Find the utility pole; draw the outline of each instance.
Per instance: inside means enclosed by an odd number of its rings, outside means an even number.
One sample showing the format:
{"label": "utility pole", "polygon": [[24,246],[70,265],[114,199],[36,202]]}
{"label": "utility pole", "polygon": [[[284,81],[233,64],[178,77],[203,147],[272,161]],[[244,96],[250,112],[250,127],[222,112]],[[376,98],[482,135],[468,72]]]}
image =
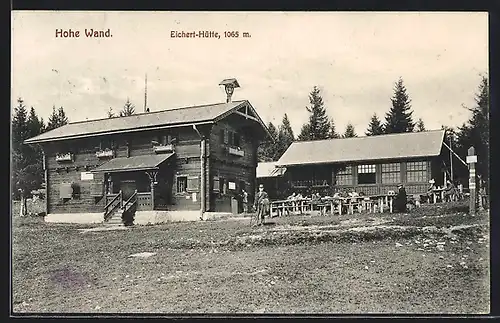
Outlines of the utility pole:
{"label": "utility pole", "polygon": [[145,90],[144,107],[144,113],[145,113],[149,112],[147,108],[147,72],[145,75]]}
{"label": "utility pole", "polygon": [[452,138],[451,136],[449,137],[450,141],[450,149],[451,147],[450,152],[450,179],[453,184],[453,160],[452,149],[451,151],[452,147]]}

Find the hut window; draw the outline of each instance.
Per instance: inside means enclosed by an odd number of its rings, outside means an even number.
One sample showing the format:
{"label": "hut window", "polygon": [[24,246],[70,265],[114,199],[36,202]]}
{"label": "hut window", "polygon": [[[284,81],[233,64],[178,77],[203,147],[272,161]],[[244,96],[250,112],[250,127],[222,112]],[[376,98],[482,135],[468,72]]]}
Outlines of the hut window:
{"label": "hut window", "polygon": [[400,163],[389,163],[387,164],[383,164],[381,165],[382,171],[382,183],[385,184],[391,184],[398,183],[401,181],[400,172]]}
{"label": "hut window", "polygon": [[103,138],[105,139],[101,139],[100,144],[100,146],[99,146],[101,150],[110,149],[114,148],[113,147],[113,141],[108,138]]}
{"label": "hut window", "polygon": [[213,191],[215,192],[219,192],[220,190],[220,182],[218,177],[214,177],[213,180]]}
{"label": "hut window", "polygon": [[222,129],[221,132],[221,142],[224,144],[228,144],[228,130],[226,129]]}
{"label": "hut window", "polygon": [[376,165],[359,165],[358,168],[358,184],[376,184]]}
{"label": "hut window", "polygon": [[167,143],[167,136],[165,135],[160,135],[156,138],[157,140],[155,141],[157,141],[159,145],[166,145]]}
{"label": "hut window", "polygon": [[199,180],[198,176],[191,176],[187,178],[187,189],[185,189],[189,192],[194,192],[199,190]]}
{"label": "hut window", "polygon": [[187,188],[187,176],[178,176],[177,179],[177,193],[182,193],[186,192]]}
{"label": "hut window", "polygon": [[406,181],[412,183],[421,182],[425,182],[427,179],[427,162],[425,161],[417,161],[413,162],[407,162],[406,173]]}
{"label": "hut window", "polygon": [[353,183],[352,172],[352,168],[351,166],[347,166],[346,168],[337,172],[336,177],[336,181],[337,185],[352,185]]}
{"label": "hut window", "polygon": [[71,183],[62,183],[59,188],[60,194],[60,198],[64,200],[67,199],[71,199],[73,195],[73,188]]}
{"label": "hut window", "polygon": [[234,133],[233,136],[233,145],[237,147],[240,147],[240,135],[238,133]]}

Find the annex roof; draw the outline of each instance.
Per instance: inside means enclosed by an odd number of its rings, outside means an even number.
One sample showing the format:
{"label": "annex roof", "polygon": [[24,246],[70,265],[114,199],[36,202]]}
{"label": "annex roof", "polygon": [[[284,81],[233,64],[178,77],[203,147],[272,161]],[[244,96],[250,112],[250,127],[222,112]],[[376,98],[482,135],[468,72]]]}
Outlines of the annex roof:
{"label": "annex roof", "polygon": [[276,162],[259,162],[257,166],[256,173],[256,177],[259,178],[275,177],[282,176],[286,172],[286,168],[283,167],[279,168],[276,167]]}
{"label": "annex roof", "polygon": [[331,139],[325,140],[293,142],[278,161],[276,166],[286,166],[297,165],[354,162],[425,157],[436,156],[440,154],[445,132],[444,130],[428,131],[371,136],[341,139]]}
{"label": "annex roof", "polygon": [[116,133],[120,133],[152,129],[169,128],[183,126],[191,124],[197,124],[212,123],[217,121],[246,105],[252,110],[258,121],[266,132],[269,133],[265,124],[258,116],[251,104],[246,100],[228,102],[222,103],[194,106],[172,109],[154,112],[135,114],[131,116],[110,118],[75,122],[65,125],[24,141],[27,144],[86,137]]}
{"label": "annex roof", "polygon": [[128,157],[114,158],[91,171],[93,173],[100,173],[104,172],[108,173],[119,172],[134,171],[147,170],[151,170],[158,169],[158,166],[176,153],[168,153],[170,154],[148,155]]}

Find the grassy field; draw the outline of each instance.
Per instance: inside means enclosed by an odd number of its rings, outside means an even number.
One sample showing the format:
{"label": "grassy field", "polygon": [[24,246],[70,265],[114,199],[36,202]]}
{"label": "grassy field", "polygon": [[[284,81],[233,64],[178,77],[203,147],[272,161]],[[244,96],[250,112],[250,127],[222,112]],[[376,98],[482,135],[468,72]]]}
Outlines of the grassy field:
{"label": "grassy field", "polygon": [[[269,219],[267,226],[250,228],[247,220],[235,220],[170,224],[153,226],[133,227],[127,230],[83,233],[79,230],[90,226],[43,223],[43,218],[13,217],[13,312],[146,313],[447,313],[489,313],[489,221],[486,212],[470,218],[462,203],[445,206],[424,206],[408,214],[370,214],[342,216],[297,216]],[[130,258],[131,253],[151,252],[156,254],[148,258]]]}

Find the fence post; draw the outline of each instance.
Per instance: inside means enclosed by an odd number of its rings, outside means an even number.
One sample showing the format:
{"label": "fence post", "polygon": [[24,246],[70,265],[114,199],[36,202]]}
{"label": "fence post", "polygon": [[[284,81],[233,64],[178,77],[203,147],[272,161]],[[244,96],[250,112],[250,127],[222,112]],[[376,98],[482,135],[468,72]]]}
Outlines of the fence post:
{"label": "fence post", "polygon": [[473,217],[476,213],[476,178],[476,174],[475,165],[477,162],[477,155],[475,155],[475,151],[474,147],[470,147],[468,150],[468,156],[466,157],[466,161],[469,165],[469,189],[470,193],[469,202],[469,212]]}

